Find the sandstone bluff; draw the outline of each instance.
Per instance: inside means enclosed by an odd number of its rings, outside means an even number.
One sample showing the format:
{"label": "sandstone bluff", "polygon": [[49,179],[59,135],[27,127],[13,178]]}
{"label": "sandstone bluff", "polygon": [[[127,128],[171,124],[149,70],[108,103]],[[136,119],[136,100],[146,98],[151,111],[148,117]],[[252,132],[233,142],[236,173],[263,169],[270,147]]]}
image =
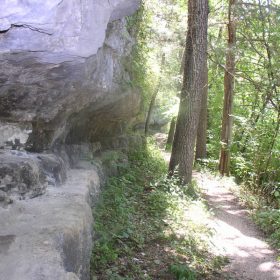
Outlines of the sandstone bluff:
{"label": "sandstone bluff", "polygon": [[138,90],[132,86],[129,67],[134,40],[126,27],[126,17],[131,15],[139,8],[140,0],[66,0],[11,1],[1,0],[0,27],[0,157],[0,280],[51,280],[55,279],[66,280],[89,279],[89,264],[92,245],[92,230],[93,220],[91,209],[106,175],[102,163],[102,153],[112,149],[126,150],[129,145],[138,145],[141,139],[125,136],[126,128],[132,124],[139,110],[141,99]]}

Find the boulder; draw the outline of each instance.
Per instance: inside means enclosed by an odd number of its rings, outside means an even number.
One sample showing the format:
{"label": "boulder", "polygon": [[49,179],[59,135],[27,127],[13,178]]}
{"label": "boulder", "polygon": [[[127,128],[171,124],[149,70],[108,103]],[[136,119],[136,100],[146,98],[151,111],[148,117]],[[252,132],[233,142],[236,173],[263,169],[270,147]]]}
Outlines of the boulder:
{"label": "boulder", "polygon": [[66,177],[66,169],[63,160],[59,157],[53,154],[34,154],[23,151],[7,150],[0,150],[0,190],[6,193],[7,198],[11,201],[18,199],[22,200],[28,198],[32,198],[44,194],[48,186],[53,186],[58,185],[65,181]]}

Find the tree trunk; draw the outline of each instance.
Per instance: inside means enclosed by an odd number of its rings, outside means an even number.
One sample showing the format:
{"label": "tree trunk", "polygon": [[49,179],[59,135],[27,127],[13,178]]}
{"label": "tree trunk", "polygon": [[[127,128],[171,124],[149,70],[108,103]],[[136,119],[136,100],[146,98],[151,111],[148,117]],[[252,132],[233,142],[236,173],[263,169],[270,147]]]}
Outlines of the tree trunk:
{"label": "tree trunk", "polygon": [[145,124],[145,136],[149,135],[148,134],[150,122],[150,120],[152,112],[155,102],[159,89],[159,87],[160,83],[159,82],[156,88],[156,89],[153,94],[150,102],[148,111]]}
{"label": "tree trunk", "polygon": [[173,175],[176,167],[178,166],[179,175],[186,184],[191,183],[194,154],[195,141],[196,137],[203,93],[204,81],[204,73],[207,66],[207,38],[208,16],[208,0],[189,0],[188,5],[188,28],[185,55],[185,61],[183,83],[183,87],[181,93],[180,104],[172,150],[169,168],[170,174]]}
{"label": "tree trunk", "polygon": [[232,116],[233,106],[234,86],[235,72],[235,57],[236,35],[236,25],[234,11],[237,0],[229,0],[228,21],[228,46],[226,60],[226,66],[224,80],[224,95],[223,116],[222,123],[221,140],[222,144],[220,156],[219,169],[221,176],[229,175],[230,168],[230,149],[232,137],[232,130],[233,120]]}
{"label": "tree trunk", "polygon": [[166,146],[166,150],[169,150],[172,146],[173,141],[174,137],[175,130],[176,124],[176,117],[173,117],[170,124],[170,127],[167,140]]}
{"label": "tree trunk", "polygon": [[145,125],[145,136],[147,136],[148,135],[150,120],[153,108],[154,108],[155,101],[160,88],[161,81],[161,77],[163,69],[165,62],[165,54],[163,53],[162,55],[159,78],[156,88],[151,98],[147,115]]}
{"label": "tree trunk", "polygon": [[207,113],[208,93],[208,69],[206,66],[204,74],[204,83],[202,101],[198,127],[196,145],[196,160],[201,159],[205,159],[207,156],[207,149],[206,145],[207,143],[207,123],[208,119],[207,117],[208,111]]}

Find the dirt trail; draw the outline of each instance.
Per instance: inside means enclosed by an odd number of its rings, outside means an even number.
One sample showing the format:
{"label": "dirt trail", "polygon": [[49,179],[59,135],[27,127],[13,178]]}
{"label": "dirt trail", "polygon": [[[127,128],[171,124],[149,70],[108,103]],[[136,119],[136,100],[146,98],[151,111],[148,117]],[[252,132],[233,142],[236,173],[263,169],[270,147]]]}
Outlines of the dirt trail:
{"label": "dirt trail", "polygon": [[[228,279],[241,280],[280,280],[280,263],[276,261],[277,255],[264,240],[266,238],[251,220],[248,214],[248,210],[245,209],[239,204],[237,199],[229,189],[229,185],[222,180],[210,174],[194,172],[194,177],[199,185],[203,190],[206,199],[214,215],[209,221],[209,226],[214,229],[213,242],[217,248],[217,254],[221,254],[229,258],[229,263],[225,269],[231,277]],[[157,134],[155,138],[161,149],[165,160],[169,160],[170,154],[163,150],[164,144],[164,134]],[[227,280],[222,277],[221,280]]]}
{"label": "dirt trail", "polygon": [[198,183],[202,188],[209,205],[215,214],[209,222],[210,227],[214,228],[215,232],[213,241],[216,246],[218,251],[229,258],[230,262],[226,269],[231,274],[233,279],[243,280],[271,280],[280,279],[280,263],[276,261],[277,255],[264,240],[264,236],[257,228],[255,224],[251,221],[247,210],[240,206],[237,199],[228,188],[225,181],[206,173],[195,173],[194,176]]}

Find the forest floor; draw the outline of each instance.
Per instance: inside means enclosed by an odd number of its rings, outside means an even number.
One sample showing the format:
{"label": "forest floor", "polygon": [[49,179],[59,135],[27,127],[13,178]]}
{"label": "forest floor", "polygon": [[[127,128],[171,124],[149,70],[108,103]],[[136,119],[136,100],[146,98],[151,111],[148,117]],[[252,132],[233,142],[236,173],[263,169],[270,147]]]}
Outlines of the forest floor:
{"label": "forest floor", "polygon": [[[214,245],[215,255],[222,255],[228,257],[228,264],[223,268],[226,274],[220,277],[221,280],[225,279],[248,280],[273,280],[280,279],[280,269],[279,256],[277,262],[277,252],[271,248],[265,240],[265,236],[257,227],[250,218],[249,211],[239,204],[238,198],[232,193],[231,188],[236,186],[232,180],[224,179],[206,172],[194,172],[194,178],[200,188],[208,206],[213,215],[209,216],[207,224],[213,231],[212,241]],[[161,134],[155,134],[156,141],[161,149],[164,159],[169,162],[170,153],[165,152],[163,148],[164,144],[165,136]]]}

